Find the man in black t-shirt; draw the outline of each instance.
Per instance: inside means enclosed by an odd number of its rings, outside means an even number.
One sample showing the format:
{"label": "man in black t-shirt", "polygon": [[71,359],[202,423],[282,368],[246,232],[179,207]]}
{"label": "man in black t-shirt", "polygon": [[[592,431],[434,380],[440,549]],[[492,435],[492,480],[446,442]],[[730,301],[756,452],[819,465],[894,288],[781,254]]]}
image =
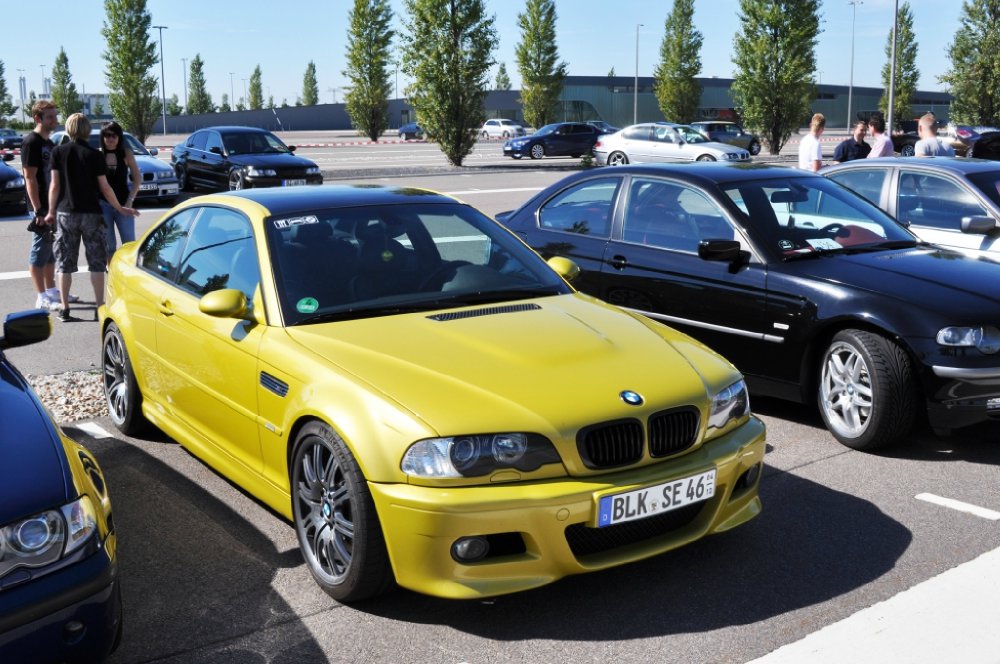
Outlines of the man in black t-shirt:
{"label": "man in black t-shirt", "polygon": [[839,143],[834,152],[833,160],[838,163],[858,159],[866,158],[871,150],[871,146],[864,140],[867,132],[867,126],[864,121],[858,120],[853,129],[853,136]]}
{"label": "man in black t-shirt", "polygon": [[53,245],[54,227],[45,225],[44,220],[48,212],[48,194],[50,179],[50,156],[54,145],[49,137],[58,125],[57,107],[50,101],[44,100],[35,103],[32,108],[32,114],[36,127],[24,140],[21,150],[22,172],[25,180],[28,199],[30,206],[29,215],[35,223],[36,227],[29,255],[29,273],[37,294],[35,307],[49,309],[59,301],[59,295],[55,286],[55,262]]}

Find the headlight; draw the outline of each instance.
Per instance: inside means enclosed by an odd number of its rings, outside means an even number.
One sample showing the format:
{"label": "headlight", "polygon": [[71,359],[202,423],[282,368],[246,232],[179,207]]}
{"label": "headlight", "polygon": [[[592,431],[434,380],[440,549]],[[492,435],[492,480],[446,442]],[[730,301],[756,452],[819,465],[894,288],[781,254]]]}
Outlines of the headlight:
{"label": "headlight", "polygon": [[19,188],[25,186],[25,180],[21,177],[17,177],[13,179],[6,182],[5,188]]}
{"label": "headlight", "polygon": [[707,427],[721,429],[731,421],[750,414],[749,399],[745,382],[741,379],[721,391],[712,397]]}
{"label": "headlight", "polygon": [[416,442],[404,454],[401,465],[402,472],[416,477],[431,478],[449,478],[482,476],[501,469],[509,468],[529,472],[549,463],[560,463],[560,458],[549,440],[539,435],[522,433],[502,433],[427,439]]}
{"label": "headlight", "polygon": [[312,166],[314,167],[308,167],[306,170],[306,174],[309,175],[317,175],[321,173],[320,167],[316,166]]}
{"label": "headlight", "polygon": [[175,177],[175,173],[171,170],[164,170],[160,171],[156,171],[155,178],[160,180],[167,179],[171,179]]}
{"label": "headlight", "polygon": [[97,529],[97,516],[94,506],[89,497],[83,496],[77,500],[64,506],[59,510],[51,510],[0,528],[0,578],[17,567],[40,567],[50,564],[71,553],[85,544]]}
{"label": "headlight", "polygon": [[994,354],[1000,351],[1000,329],[994,326],[970,327],[963,327],[955,326],[943,328],[937,333],[936,339],[938,344],[949,347],[974,347],[984,354]]}
{"label": "headlight", "polygon": [[273,169],[267,169],[251,166],[247,168],[247,174],[252,177],[271,177],[276,176],[276,171]]}

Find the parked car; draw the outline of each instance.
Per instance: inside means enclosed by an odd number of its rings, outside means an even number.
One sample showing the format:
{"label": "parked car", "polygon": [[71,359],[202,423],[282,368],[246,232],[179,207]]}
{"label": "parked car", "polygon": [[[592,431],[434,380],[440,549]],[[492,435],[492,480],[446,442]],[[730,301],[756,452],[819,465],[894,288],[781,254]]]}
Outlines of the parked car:
{"label": "parked car", "polygon": [[526,132],[522,126],[509,119],[490,119],[485,122],[480,131],[480,137],[484,139],[501,138],[506,139],[519,136],[524,136]]}
{"label": "parked car", "polygon": [[821,173],[861,195],[908,226],[910,230],[923,240],[973,254],[985,254],[1000,260],[1000,163],[968,158],[935,157],[909,160],[890,158],[857,160],[825,168]]}
{"label": "parked car", "polygon": [[[134,155],[141,174],[140,190],[135,200],[139,202],[154,202],[165,205],[173,205],[179,194],[179,184],[173,170],[169,165],[157,158],[158,148],[147,148],[132,134],[125,132],[124,137],[126,146]],[[100,149],[100,129],[96,128],[91,131],[88,142],[94,149]],[[59,131],[52,134],[52,140],[57,145],[71,141],[69,135],[64,131]]]}
{"label": "parked car", "polygon": [[1000,131],[987,131],[980,135],[979,139],[975,142],[970,156],[981,159],[986,159],[996,161],[1000,161]]}
{"label": "parked car", "polygon": [[102,662],[118,645],[122,632],[122,608],[116,533],[106,483],[98,463],[89,451],[65,435],[55,423],[23,377],[2,351],[43,341],[51,334],[51,323],[47,311],[34,310],[7,315],[0,340],[0,410],[3,414],[4,435],[0,439],[0,642],[2,662]]}
{"label": "parked car", "polygon": [[710,140],[745,148],[751,155],[755,156],[759,154],[761,149],[761,144],[757,136],[744,130],[740,125],[733,121],[699,121],[690,123],[691,126],[705,134]]}
{"label": "parked car", "polygon": [[614,132],[620,131],[621,128],[612,125],[602,120],[590,120],[585,123],[597,128],[602,134],[616,133]]}
{"label": "parked car", "polygon": [[410,122],[401,126],[398,133],[399,137],[405,140],[410,140],[423,138],[423,129],[415,122]]}
{"label": "parked car", "polygon": [[[955,152],[956,156],[962,157],[970,155],[971,150],[982,134],[975,128],[965,125],[948,124],[945,129],[944,141],[951,145]],[[903,157],[911,157],[915,155],[915,145],[921,139],[913,123],[913,128],[901,133],[893,133],[892,138],[894,151]]]}
{"label": "parked car", "polygon": [[418,592],[453,598],[492,596],[541,586],[566,575],[607,568],[663,552],[750,519],[759,512],[758,485],[764,454],[764,427],[749,411],[742,377],[727,361],[666,326],[577,294],[564,280],[576,267],[561,258],[547,264],[496,222],[457,200],[413,187],[356,186],[257,190],[194,198],[173,209],[140,240],[115,252],[109,269],[107,305],[101,308],[104,379],[111,420],[125,433],[149,421],[294,524],[307,565],[317,583],[338,601],[356,601],[386,591],[394,582]]}
{"label": "parked car", "polygon": [[8,214],[24,214],[27,210],[27,203],[25,181],[21,173],[5,163],[14,160],[14,154],[4,154],[0,159],[0,212]]}
{"label": "parked car", "polygon": [[197,186],[217,190],[323,184],[322,171],[313,161],[293,154],[297,146],[287,146],[271,132],[253,127],[222,126],[198,130],[174,148],[171,158],[174,169],[182,190],[188,191]]}
{"label": "parked car", "polygon": [[590,171],[572,175],[539,193],[517,211],[497,217],[546,258],[557,256],[573,259],[583,271],[575,283],[584,292],[678,327],[730,359],[746,375],[751,393],[818,405],[825,424],[842,444],[865,451],[903,441],[923,409],[938,432],[1000,419],[1000,293],[1000,264],[924,243],[879,208],[827,178],[798,169],[754,164],[697,164],[684,166],[654,165]]}
{"label": "parked car", "polygon": [[0,128],[0,148],[7,149],[19,149],[23,143],[23,136],[16,130],[9,128]]}
{"label": "parked car", "polygon": [[526,155],[534,159],[539,159],[545,156],[569,156],[575,158],[592,151],[593,145],[601,134],[595,127],[585,123],[566,122],[546,125],[530,136],[508,139],[503,148],[504,155],[519,159]]}
{"label": "parked car", "polygon": [[711,161],[751,161],[751,155],[747,150],[709,140],[705,135],[690,126],[661,122],[633,125],[613,134],[601,136],[593,148],[598,165],[608,165],[617,166],[632,163]]}

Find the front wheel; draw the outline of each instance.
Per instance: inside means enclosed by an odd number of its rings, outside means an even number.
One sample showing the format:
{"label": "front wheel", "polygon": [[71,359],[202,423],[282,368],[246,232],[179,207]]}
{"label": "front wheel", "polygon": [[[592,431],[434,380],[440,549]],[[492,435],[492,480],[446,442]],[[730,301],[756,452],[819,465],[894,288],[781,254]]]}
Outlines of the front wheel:
{"label": "front wheel", "polygon": [[312,576],[321,588],[335,599],[342,602],[355,602],[388,592],[394,580],[377,513],[364,476],[344,441],[328,426],[319,422],[311,422],[304,427],[296,438],[291,477],[294,521],[300,547]]}
{"label": "front wheel", "polygon": [[188,176],[186,167],[182,166],[179,163],[175,168],[175,172],[178,182],[179,191],[192,191],[192,186]]}
{"label": "front wheel", "polygon": [[609,155],[607,163],[611,166],[627,165],[629,161],[628,157],[622,152],[614,152]]}
{"label": "front wheel", "polygon": [[237,169],[233,169],[229,175],[229,191],[238,191],[245,188],[245,184],[241,173]]}
{"label": "front wheel", "polygon": [[533,144],[530,150],[530,157],[533,159],[540,159],[544,157],[545,153],[543,145],[539,144]]}
{"label": "front wheel", "polygon": [[126,435],[134,435],[148,429],[148,424],[141,412],[142,398],[122,335],[118,327],[113,323],[108,326],[103,336],[102,351],[103,386],[110,417],[116,428]]}
{"label": "front wheel", "polygon": [[750,144],[748,148],[749,153],[753,156],[757,156],[761,150],[761,146],[758,140],[753,140]]}
{"label": "front wheel", "polygon": [[715,162],[716,158],[711,155],[706,154],[700,155],[697,159],[697,161],[702,162]]}
{"label": "front wheel", "polygon": [[823,356],[818,397],[821,415],[827,427],[839,442],[854,449],[868,451],[893,444],[909,433],[915,420],[915,406],[918,396],[910,358],[903,349],[886,338],[870,332],[847,329],[836,334]]}

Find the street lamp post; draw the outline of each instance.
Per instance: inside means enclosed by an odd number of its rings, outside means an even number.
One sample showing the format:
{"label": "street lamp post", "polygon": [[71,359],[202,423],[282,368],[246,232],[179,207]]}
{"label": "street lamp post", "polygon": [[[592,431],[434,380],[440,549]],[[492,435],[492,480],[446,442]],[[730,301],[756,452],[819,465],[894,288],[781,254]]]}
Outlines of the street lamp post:
{"label": "street lamp post", "polygon": [[187,92],[188,94],[186,77],[187,71],[187,59],[182,57],[182,70],[183,82],[184,104],[184,112],[190,115],[188,108],[188,103]]}
{"label": "street lamp post", "polygon": [[159,33],[159,38],[161,73],[162,110],[163,128],[164,137],[167,133],[166,110],[165,82],[162,33],[163,29],[167,29],[167,26],[152,26],[153,29],[158,29]]}
{"label": "street lamp post", "polygon": [[853,123],[851,115],[852,105],[853,79],[854,59],[855,47],[854,49],[855,39],[856,7],[860,4],[863,4],[863,0],[849,0],[848,4],[852,5],[852,30],[851,49],[850,68],[849,91],[847,109],[847,128],[849,132],[852,129]]}
{"label": "street lamp post", "polygon": [[233,78],[234,72],[229,72],[231,85],[230,106],[230,110],[233,110],[235,107],[235,96],[234,91]]}
{"label": "street lamp post", "polygon": [[26,80],[24,74],[25,69],[16,69],[19,73],[19,87],[20,105],[22,117],[22,122],[26,122],[26,116],[24,108],[26,89]]}
{"label": "street lamp post", "polygon": [[639,28],[644,26],[644,24],[636,24],[635,51],[635,68],[634,89],[633,120],[633,124],[637,124],[637,106],[638,84],[639,56]]}

